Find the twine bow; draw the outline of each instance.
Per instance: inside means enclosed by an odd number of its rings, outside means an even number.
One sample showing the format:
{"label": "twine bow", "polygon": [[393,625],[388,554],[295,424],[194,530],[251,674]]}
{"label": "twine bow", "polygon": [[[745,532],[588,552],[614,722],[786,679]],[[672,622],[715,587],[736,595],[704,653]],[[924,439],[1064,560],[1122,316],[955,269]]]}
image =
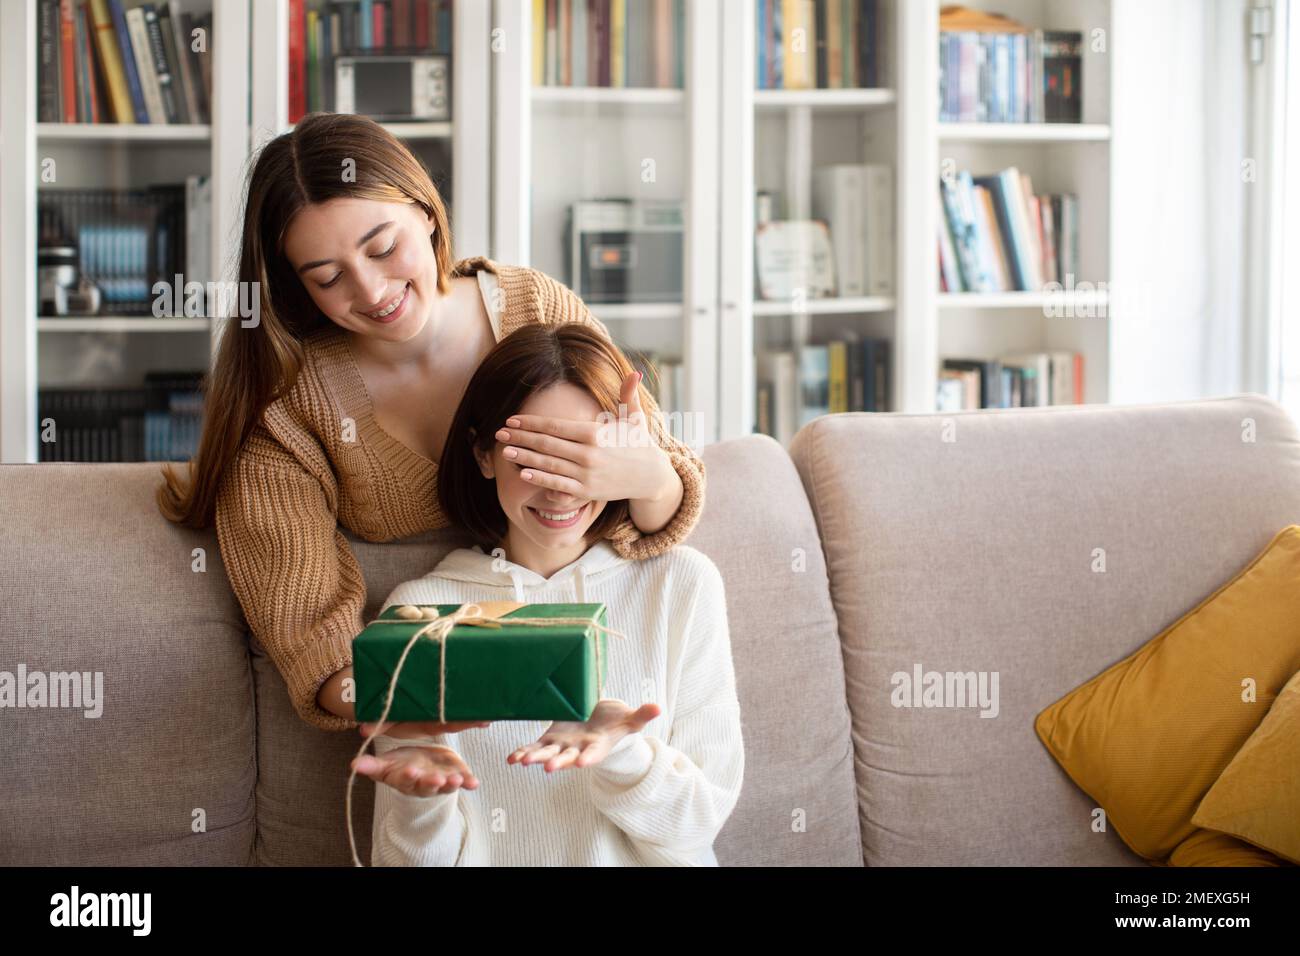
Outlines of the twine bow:
{"label": "twine bow", "polygon": [[[543,627],[562,625],[582,625],[594,628],[600,633],[626,638],[624,634],[588,618],[574,617],[506,617],[509,611],[498,614],[487,614],[478,603],[462,604],[453,614],[440,616],[433,607],[419,609],[407,604],[397,609],[398,617],[374,619],[368,624],[394,624],[411,625],[432,615],[432,619],[412,635],[399,658],[388,687],[383,710],[375,725],[375,729],[363,742],[354,759],[348,782],[345,807],[352,858],[355,866],[364,866],[357,854],[352,818],[352,788],[357,772],[355,764],[382,729],[390,711],[400,672],[410,652],[422,636],[439,643],[439,723],[445,723],[446,659],[447,639],[457,624],[498,629],[504,624]],[[601,640],[596,640],[596,672],[599,698],[603,689],[603,680]],[[414,738],[405,745],[417,745],[455,751],[451,747]]]}

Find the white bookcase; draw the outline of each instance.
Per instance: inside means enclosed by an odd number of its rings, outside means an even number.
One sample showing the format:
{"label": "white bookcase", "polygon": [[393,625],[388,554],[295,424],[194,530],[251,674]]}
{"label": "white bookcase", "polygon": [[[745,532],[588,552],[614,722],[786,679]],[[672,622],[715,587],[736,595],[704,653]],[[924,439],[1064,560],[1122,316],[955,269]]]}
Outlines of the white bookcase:
{"label": "white bookcase", "polygon": [[[212,280],[235,281],[245,186],[253,152],[274,135],[288,129],[288,0],[182,0],[182,9],[192,13],[213,12],[211,125],[37,123],[38,7],[36,0],[5,0],[0,6],[0,75],[5,93],[0,109],[0,290],[0,462],[39,461],[38,388],[138,385],[146,369],[209,367],[226,320],[202,318],[107,317],[51,318],[38,316],[37,263],[37,194],[45,161],[53,160],[59,186],[128,187],[182,180],[189,173],[212,175]],[[489,106],[490,8],[484,0],[455,0],[451,123],[389,123],[444,183],[450,165],[452,185],[447,198],[457,257],[483,254],[489,249]],[[128,9],[140,0],[124,0]]]}
{"label": "white bookcase", "polygon": [[613,197],[684,203],[681,301],[676,302],[586,303],[622,347],[682,362],[684,380],[673,412],[689,412],[669,421],[680,438],[703,443],[717,438],[717,348],[718,344],[717,211],[719,132],[717,120],[719,76],[716,59],[721,43],[720,9],[713,0],[684,0],[683,88],[533,85],[533,3],[529,0],[495,0],[494,29],[503,46],[494,60],[494,133],[493,256],[500,261],[533,266],[571,285],[564,249],[565,219],[572,202]]}
{"label": "white bookcase", "polygon": [[[866,91],[820,90],[791,92],[754,89],[754,0],[728,0],[725,16],[736,22],[725,34],[732,49],[724,51],[723,168],[740,173],[722,178],[724,212],[721,375],[723,439],[753,430],[754,349],[782,332],[795,345],[846,330],[892,339],[892,410],[908,412],[933,411],[938,368],[944,358],[994,358],[1005,353],[1062,349],[1084,353],[1087,402],[1106,402],[1110,391],[1110,311],[1105,287],[1050,295],[1034,292],[982,294],[938,292],[936,191],[943,168],[968,169],[978,176],[1014,165],[1031,176],[1036,193],[1073,192],[1080,198],[1081,281],[1106,284],[1111,277],[1110,96],[1110,58],[1088,46],[1095,29],[1109,42],[1112,2],[971,1],[968,6],[1001,12],[1032,27],[1079,31],[1084,34],[1082,124],[948,124],[939,122],[939,0],[894,0],[884,5],[885,89]],[[895,168],[895,297],[871,300],[809,299],[798,308],[752,300],[752,197],[755,187],[782,186],[792,201],[792,216],[806,216],[811,169],[828,162],[886,162]],[[1097,314],[1086,318],[1053,317],[1058,306],[1067,314]]]}
{"label": "white bookcase", "polygon": [[0,5],[0,66],[5,94],[0,110],[0,211],[3,220],[0,320],[0,461],[29,463],[38,460],[37,386],[108,386],[136,384],[146,368],[201,367],[209,358],[221,321],[188,318],[120,317],[68,319],[39,316],[37,274],[37,189],[43,185],[91,187],[129,187],[181,180],[191,172],[212,176],[212,250],[218,263],[232,258],[230,242],[237,234],[241,168],[247,157],[247,120],[248,68],[246,34],[248,0],[199,0],[185,6],[191,12],[213,12],[211,49],[226,51],[214,60],[209,125],[74,124],[37,123],[38,14],[36,0],[14,0]]}
{"label": "white bookcase", "polygon": [[[566,279],[560,253],[561,215],[567,203],[615,188],[637,194],[634,159],[672,156],[668,184],[688,199],[686,299],[680,308],[592,307],[624,344],[677,342],[688,367],[688,407],[709,415],[708,438],[735,438],[755,429],[755,350],[821,341],[847,331],[891,340],[891,410],[909,412],[933,411],[939,368],[944,358],[994,358],[1010,352],[1069,350],[1085,355],[1085,401],[1105,402],[1111,394],[1110,331],[1116,315],[1104,284],[1112,279],[1110,235],[1118,225],[1111,197],[1111,39],[1115,9],[1132,0],[975,0],[967,5],[1005,14],[1032,27],[1080,31],[1084,36],[1081,124],[940,124],[939,119],[939,0],[883,0],[881,70],[876,89],[776,90],[756,88],[756,0],[688,0],[688,77],[685,91],[531,86],[531,1],[496,0],[494,25],[522,42],[494,59],[496,99],[494,251],[498,258],[525,263]],[[754,293],[754,199],[758,189],[781,193],[787,218],[809,217],[813,169],[831,163],[885,163],[893,168],[895,194],[893,295],[757,302]],[[1070,192],[1079,196],[1080,277],[1094,287],[1071,292],[942,293],[938,290],[936,193],[944,164],[979,175],[1014,166],[1030,175],[1036,194]]]}
{"label": "white bookcase", "polygon": [[[532,0],[457,0],[455,7],[452,123],[392,125],[426,161],[450,163],[452,225],[457,257],[486,253],[502,262],[532,265],[568,283],[563,242],[565,213],[576,200],[617,196],[685,203],[681,302],[588,304],[623,346],[683,362],[679,404],[688,438],[700,442],[737,437],[755,428],[755,351],[772,343],[817,342],[845,331],[891,340],[891,409],[910,413],[934,410],[938,368],[945,357],[977,358],[1058,349],[1084,353],[1087,402],[1105,402],[1118,393],[1111,356],[1117,323],[1142,319],[1104,287],[1053,296],[1028,291],[990,295],[938,292],[936,191],[944,166],[983,174],[1014,165],[1031,176],[1035,193],[1070,192],[1079,196],[1080,281],[1112,283],[1114,238],[1142,230],[1144,223],[1124,222],[1113,197],[1141,186],[1115,177],[1111,92],[1123,85],[1113,67],[1139,55],[1113,44],[1126,40],[1123,18],[1136,0],[974,0],[967,5],[1000,12],[1034,27],[1083,33],[1082,124],[940,124],[939,119],[939,0],[882,0],[882,75],[873,89],[765,90],[756,89],[756,0],[685,0],[683,88],[611,88],[532,85]],[[43,157],[56,158],[61,183],[126,185],[157,180],[163,171],[212,171],[216,278],[233,278],[248,157],[266,139],[288,128],[288,0],[185,0],[187,10],[215,5],[213,110],[211,127],[48,125],[36,123],[37,0],[8,0],[0,6],[0,217],[0,460],[37,461],[36,396],[38,383],[99,380],[84,360],[107,346],[123,356],[115,375],[209,348],[220,329],[207,320],[93,319],[41,321],[36,313],[36,192]],[[757,189],[779,190],[791,214],[808,215],[813,168],[842,161],[892,165],[896,192],[893,295],[785,303],[754,300],[754,199]],[[1082,317],[1055,317],[1057,305]]]}
{"label": "white bookcase", "polygon": [[1014,166],[1031,177],[1035,194],[1073,192],[1079,199],[1079,274],[1074,281],[1075,289],[1048,295],[1030,292],[994,294],[941,293],[937,294],[937,346],[940,357],[994,357],[1009,352],[1065,350],[1083,353],[1086,402],[1107,402],[1111,394],[1111,303],[1108,289],[1113,279],[1111,232],[1115,222],[1111,183],[1111,76],[1112,8],[1125,0],[1013,0],[968,5],[1005,14],[1034,28],[1077,31],[1082,34],[1081,124],[998,124],[932,123],[941,169],[945,160],[981,175]]}

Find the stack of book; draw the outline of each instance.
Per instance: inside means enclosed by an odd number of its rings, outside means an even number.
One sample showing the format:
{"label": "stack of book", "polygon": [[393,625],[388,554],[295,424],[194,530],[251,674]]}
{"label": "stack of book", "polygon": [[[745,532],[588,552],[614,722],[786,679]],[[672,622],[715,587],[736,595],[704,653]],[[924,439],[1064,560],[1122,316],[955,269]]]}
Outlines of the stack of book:
{"label": "stack of book", "polygon": [[94,283],[101,292],[101,315],[151,315],[154,298],[153,285],[160,280],[172,285],[179,273],[185,282],[205,283],[210,279],[208,261],[211,194],[209,177],[192,176],[185,184],[152,186],[138,189],[42,189],[38,191],[38,219],[39,241],[42,246],[72,245],[77,248],[79,274]]}
{"label": "stack of book", "polygon": [[940,19],[940,122],[1042,123],[1079,123],[1081,118],[1081,32],[1035,30],[1003,16],[954,6],[942,8]]}
{"label": "stack of book", "polygon": [[211,83],[211,57],[208,53],[212,15],[194,16],[179,9],[176,0],[125,8],[121,0],[39,0],[38,121],[48,123],[103,123],[208,124]]}
{"label": "stack of book", "polygon": [[532,0],[532,65],[534,86],[661,88],[680,88],[684,86],[685,0]]}
{"label": "stack of book", "polygon": [[880,66],[882,15],[877,0],[755,0],[757,7],[757,85],[759,89],[806,89],[871,88],[878,87],[882,73]]}
{"label": "stack of book", "polygon": [[973,178],[967,170],[941,181],[938,250],[941,291],[956,292],[1040,291],[1045,284],[1055,282],[1072,288],[1078,279],[1078,201],[1072,194],[1034,196],[1030,177],[1011,167],[993,175]]}
{"label": "stack of book", "polygon": [[[126,461],[186,461],[197,452],[203,406],[201,383],[204,372],[158,372],[147,373],[143,388],[95,389],[39,389],[38,394],[38,434],[42,434],[39,461],[121,462]],[[46,420],[53,420],[53,429],[46,428]]]}
{"label": "stack of book", "polygon": [[824,344],[808,344],[793,350],[760,350],[756,356],[757,379],[756,388],[755,431],[769,435],[786,445],[801,426],[821,415],[855,411],[888,411],[890,390],[890,344],[888,340],[872,338],[861,340],[854,337],[835,340]]}
{"label": "stack of book", "polygon": [[308,0],[289,0],[289,121],[295,123],[307,112],[332,109],[334,104],[333,78],[335,57],[342,55],[386,55],[423,54],[450,55],[452,48],[452,0],[333,0],[315,7],[308,6]]}
{"label": "stack of book", "polygon": [[814,217],[825,222],[828,228],[835,264],[836,295],[841,296],[887,296],[892,294],[894,263],[894,197],[892,166],[879,164],[843,164],[817,168],[814,172],[812,206]]}
{"label": "stack of book", "polygon": [[938,411],[956,411],[987,408],[1005,408],[1084,403],[1084,360],[1080,353],[1061,351],[1003,356],[999,359],[945,359],[940,370],[936,406]]}

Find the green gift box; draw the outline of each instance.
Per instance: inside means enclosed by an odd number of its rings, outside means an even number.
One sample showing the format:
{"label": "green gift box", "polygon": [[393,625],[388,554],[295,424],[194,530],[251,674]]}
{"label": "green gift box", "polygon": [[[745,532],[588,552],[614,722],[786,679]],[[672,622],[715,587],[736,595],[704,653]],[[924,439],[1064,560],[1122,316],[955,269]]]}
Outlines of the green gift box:
{"label": "green gift box", "polygon": [[[445,682],[440,641],[426,634],[416,641],[402,666],[387,719],[391,721],[439,721],[440,687],[446,687],[442,713],[446,721],[491,720],[587,720],[598,701],[605,677],[605,604],[524,604],[499,602],[478,602],[483,617],[496,619],[487,626],[457,622],[445,636]],[[353,662],[356,693],[356,720],[366,722],[377,721],[383,712],[387,692],[400,657],[413,635],[434,621],[403,619],[392,605],[353,639]],[[436,609],[440,619],[455,614],[462,604],[414,605]],[[570,619],[553,624],[511,623],[511,618]]]}

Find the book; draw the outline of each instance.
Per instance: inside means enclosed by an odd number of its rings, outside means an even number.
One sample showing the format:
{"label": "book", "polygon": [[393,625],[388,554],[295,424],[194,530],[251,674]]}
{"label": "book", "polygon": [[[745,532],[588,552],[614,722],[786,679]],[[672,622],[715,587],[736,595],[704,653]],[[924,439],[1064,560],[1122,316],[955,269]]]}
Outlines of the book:
{"label": "book", "polygon": [[168,124],[185,122],[185,109],[182,92],[177,89],[177,76],[174,52],[170,59],[167,52],[167,42],[169,38],[164,36],[163,25],[156,6],[151,3],[143,6],[145,28],[147,32],[147,46],[155,76],[155,80]]}
{"label": "book", "polygon": [[38,85],[35,99],[39,122],[78,122],[85,125],[106,122],[173,124],[207,121],[208,87],[211,83],[211,57],[191,47],[202,45],[190,42],[190,30],[211,27],[211,13],[193,21],[173,3],[144,3],[128,8],[119,0],[38,0]]}
{"label": "book", "polygon": [[798,371],[795,354],[791,351],[761,351],[756,356],[758,381],[768,384],[771,393],[770,406],[771,436],[784,445],[788,445],[799,425],[801,402]]}
{"label": "book", "polygon": [[1081,121],[1081,68],[1082,34],[1078,32],[1062,31],[1043,31],[1042,36],[1042,75],[1043,113],[1041,121],[1052,123],[1068,122],[1077,123]]}
{"label": "book", "polygon": [[64,122],[73,123],[78,122],[75,41],[75,19],[72,0],[59,0],[59,41],[60,88],[62,107],[62,118]]}
{"label": "book", "polygon": [[866,291],[869,296],[892,296],[894,285],[894,191],[892,166],[872,163],[864,166],[864,188],[863,195],[867,262],[866,271]]}
{"label": "book", "polygon": [[834,262],[828,229],[823,221],[777,220],[756,225],[756,272],[761,298],[771,300],[790,300],[802,295],[805,299],[833,296],[836,288]]}
{"label": "book", "polygon": [[135,121],[134,107],[128,88],[120,47],[109,11],[108,0],[89,0],[89,7],[96,48],[99,54],[101,65],[108,87],[108,101],[113,120],[118,123],[130,123]]}
{"label": "book", "polygon": [[835,262],[836,295],[843,297],[867,295],[867,253],[866,166],[858,164],[841,164],[814,169],[813,179],[812,210],[815,218],[826,223]]}
{"label": "book", "polygon": [[62,101],[60,89],[62,81],[59,63],[60,49],[59,33],[60,29],[58,0],[41,0],[38,15],[38,121],[44,123],[58,122],[61,115]]}
{"label": "book", "polygon": [[125,76],[127,89],[130,95],[135,123],[143,124],[151,122],[151,117],[146,105],[144,92],[126,16],[121,0],[107,0],[114,32],[119,49],[121,66]]}
{"label": "book", "polygon": [[828,388],[827,411],[832,414],[836,413],[847,412],[849,408],[848,358],[849,343],[842,339],[828,343]]}
{"label": "book", "polygon": [[1081,122],[1082,33],[1075,31],[1047,31],[1035,29],[1004,16],[955,6],[940,9],[940,121],[1018,123]]}

